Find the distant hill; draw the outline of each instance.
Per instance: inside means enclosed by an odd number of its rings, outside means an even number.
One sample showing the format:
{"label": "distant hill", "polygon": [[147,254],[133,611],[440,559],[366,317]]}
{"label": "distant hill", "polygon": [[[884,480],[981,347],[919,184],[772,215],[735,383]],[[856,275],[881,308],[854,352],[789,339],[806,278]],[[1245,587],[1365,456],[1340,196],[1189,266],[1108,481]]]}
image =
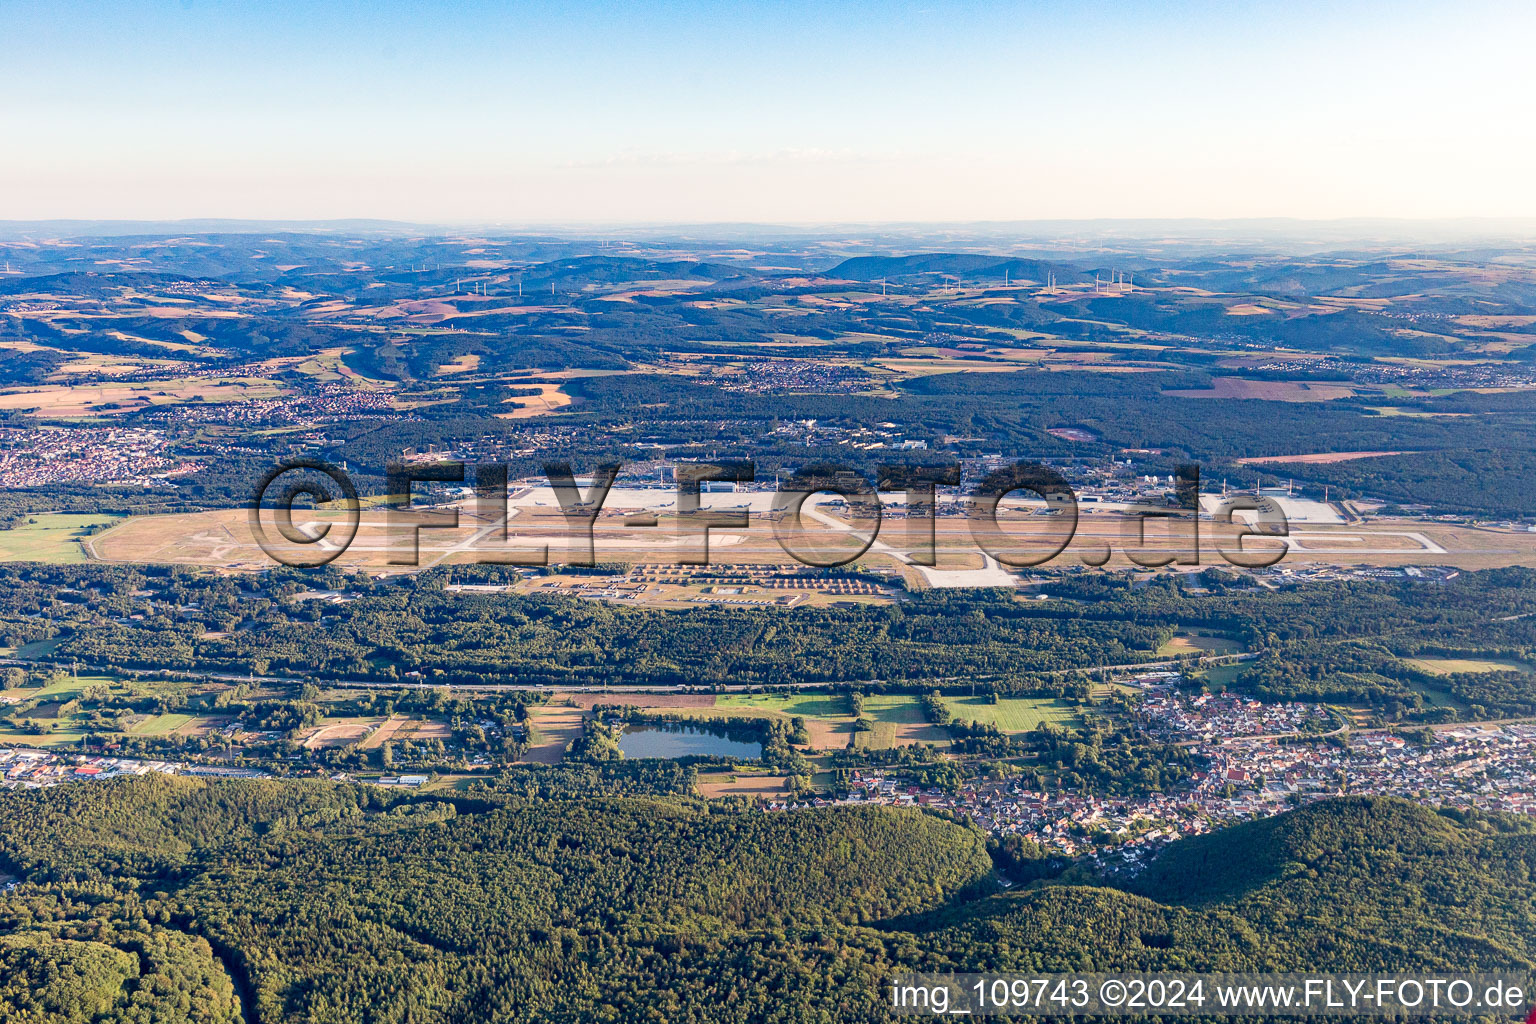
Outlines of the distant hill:
{"label": "distant hill", "polygon": [[1059,285],[1093,280],[1091,276],[1072,266],[1036,260],[973,254],[934,253],[905,256],[860,256],[845,260],[826,272],[827,277],[858,281],[877,281],[883,278],[892,281],[927,276],[952,276],[994,279],[1001,285],[1006,271],[1010,280],[1043,282],[1053,272]]}
{"label": "distant hill", "polygon": [[515,274],[526,284],[553,282],[566,285],[642,283],[646,281],[677,280],[698,280],[702,282],[714,282],[748,278],[751,274],[741,267],[686,260],[660,261],[629,257],[581,256],[537,264]]}
{"label": "distant hill", "polygon": [[147,235],[172,237],[189,234],[270,234],[275,232],[324,233],[374,233],[394,236],[441,232],[441,228],[430,228],[405,222],[374,219],[348,219],[308,221],[217,219],[210,218],[169,221],[93,220],[0,221],[0,238],[100,238]]}

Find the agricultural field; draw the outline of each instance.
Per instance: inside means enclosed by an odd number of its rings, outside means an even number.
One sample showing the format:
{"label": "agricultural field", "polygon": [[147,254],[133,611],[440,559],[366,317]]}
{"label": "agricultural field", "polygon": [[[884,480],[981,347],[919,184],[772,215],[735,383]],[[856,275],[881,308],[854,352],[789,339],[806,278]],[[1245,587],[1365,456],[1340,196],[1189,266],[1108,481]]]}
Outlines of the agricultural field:
{"label": "agricultural field", "polygon": [[117,677],[95,674],[81,674],[77,676],[65,672],[61,674],[58,680],[41,687],[25,687],[0,690],[0,695],[15,700],[49,697],[59,700],[67,700],[77,696],[87,688],[98,686],[113,689],[121,689],[123,683]]}
{"label": "agricultural field", "polygon": [[56,638],[34,641],[11,650],[3,651],[4,654],[19,660],[34,660],[44,658],[51,654],[58,646],[60,641]]}
{"label": "agricultural field", "polygon": [[69,723],[64,723],[43,734],[35,734],[22,730],[11,729],[0,723],[0,745],[26,746],[47,749],[78,746],[86,734],[83,729],[75,728]]}
{"label": "agricultural field", "polygon": [[1524,662],[1506,659],[1452,658],[1427,657],[1405,659],[1407,664],[1426,672],[1438,675],[1447,675],[1459,673],[1485,673],[1513,671],[1536,675],[1536,666]]}
{"label": "agricultural field", "polygon": [[1258,381],[1229,377],[1216,377],[1208,389],[1172,390],[1164,392],[1169,397],[1195,399],[1259,399],[1273,401],[1308,403],[1326,402],[1353,397],[1356,392],[1345,384],[1324,384],[1290,381]]}
{"label": "agricultural field", "polygon": [[746,714],[782,718],[804,718],[812,749],[839,749],[851,745],[861,748],[884,749],[921,743],[948,746],[947,733],[925,721],[917,696],[910,695],[865,695],[862,715],[872,721],[873,729],[855,731],[848,697],[842,693],[721,695],[716,698],[715,714]]}
{"label": "agricultural field", "polygon": [[115,515],[72,513],[38,513],[9,530],[0,530],[0,561],[30,561],[60,564],[84,562],[89,558],[81,542],[97,530],[109,527],[123,518]]}
{"label": "agricultural field", "polygon": [[714,708],[735,714],[752,713],[776,717],[834,718],[851,717],[847,697],[838,694],[811,692],[807,693],[727,694],[715,696]]}
{"label": "agricultural field", "polygon": [[1204,633],[1182,633],[1176,635],[1157,649],[1156,655],[1162,658],[1175,657],[1186,654],[1217,655],[1240,653],[1243,649],[1241,644],[1227,637]]}
{"label": "agricultural field", "polygon": [[277,397],[285,392],[276,382],[263,378],[231,378],[212,383],[205,380],[173,379],[146,384],[125,382],[98,382],[89,384],[45,385],[24,390],[0,391],[0,411],[24,412],[33,416],[55,419],[70,419],[119,414],[161,406],[194,402],[209,403],[233,403]]}
{"label": "agricultural field", "polygon": [[839,749],[849,745],[853,721],[846,696],[826,693],[774,694],[729,694],[716,697],[715,714],[773,717],[787,720],[796,717],[804,718],[811,748],[819,750]]}
{"label": "agricultural field", "polygon": [[[95,691],[115,696],[155,694],[170,700],[190,695],[188,684],[129,680],[107,675],[81,673],[78,677],[61,671],[55,680],[42,686],[26,686],[0,690],[0,717],[14,717],[20,721],[41,723],[49,729],[44,733],[0,727],[0,741],[21,745],[51,747],[78,743],[85,737],[87,726],[95,714],[95,706],[88,701],[81,706],[70,703]],[[124,737],[148,738],[201,736],[217,730],[232,720],[233,715],[177,711],[155,714],[122,714],[118,734]],[[90,732],[111,736],[114,730],[97,725]]]}
{"label": "agricultural field", "polygon": [[544,764],[556,764],[563,758],[566,746],[581,734],[584,712],[579,706],[568,706],[562,703],[553,703],[530,708],[527,720],[530,729],[531,749],[524,755],[523,761]]}
{"label": "agricultural field", "polygon": [[1082,725],[1078,705],[1060,698],[999,698],[995,704],[985,697],[944,697],[943,702],[956,720],[977,722],[995,727],[1004,732],[1011,733],[1025,732],[1035,728],[1043,722],[1059,727],[1078,727]]}
{"label": "agricultural field", "polygon": [[513,382],[515,387],[519,390],[535,387],[539,392],[535,395],[517,395],[507,401],[516,407],[510,411],[495,413],[498,419],[523,419],[550,414],[571,405],[572,399],[557,383],[531,383]]}
{"label": "agricultural field", "polygon": [[1237,465],[1325,465],[1350,461],[1408,454],[1414,453],[1399,450],[1384,451],[1333,452],[1278,456],[1251,457],[1234,460]]}
{"label": "agricultural field", "polygon": [[942,728],[931,724],[924,717],[919,699],[913,695],[870,695],[864,699],[864,715],[873,721],[873,729],[854,733],[854,745],[859,748],[884,749],[917,744],[931,744],[942,747],[949,746],[948,733]]}
{"label": "agricultural field", "polygon": [[378,718],[342,717],[327,717],[314,729],[302,737],[301,741],[307,750],[343,746],[361,741],[379,727],[383,720]]}
{"label": "agricultural field", "polygon": [[134,735],[155,736],[166,736],[177,732],[190,724],[195,719],[192,714],[166,713],[143,720],[127,730]]}
{"label": "agricultural field", "polygon": [[1466,712],[1470,707],[1468,702],[1460,699],[1446,690],[1420,682],[1415,682],[1410,686],[1417,692],[1423,696],[1427,705],[1436,708],[1453,708],[1459,713]]}
{"label": "agricultural field", "polygon": [[766,800],[782,798],[786,791],[786,775],[736,769],[730,772],[716,773],[701,773],[695,785],[700,795],[711,798],[726,796],[745,797]]}
{"label": "agricultural field", "polygon": [[1207,666],[1202,668],[1203,677],[1213,689],[1223,689],[1231,685],[1243,671],[1246,666],[1241,663],[1231,663],[1226,664]]}
{"label": "agricultural field", "polygon": [[416,724],[414,720],[407,716],[396,714],[385,720],[364,739],[359,745],[361,749],[372,749],[382,747],[385,743],[390,742],[409,730],[409,726]]}

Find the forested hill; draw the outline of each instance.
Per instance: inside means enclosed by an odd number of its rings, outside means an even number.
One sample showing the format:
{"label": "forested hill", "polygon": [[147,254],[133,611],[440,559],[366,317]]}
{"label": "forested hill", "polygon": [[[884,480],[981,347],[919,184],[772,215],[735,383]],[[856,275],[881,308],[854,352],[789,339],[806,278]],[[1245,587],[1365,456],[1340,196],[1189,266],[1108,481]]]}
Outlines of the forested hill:
{"label": "forested hill", "polygon": [[489,795],[438,799],[326,784],[214,783],[158,778],[0,794],[0,868],[30,880],[0,902],[0,1019],[74,1021],[236,1021],[233,978],[248,986],[254,1024],[521,1021],[812,1022],[885,1020],[881,984],[899,970],[1528,968],[1536,954],[1536,908],[1528,886],[1536,836],[1523,818],[1441,815],[1399,801],[1342,799],[1171,847],[1132,891],[1059,881],[999,894],[980,833],[914,810],[833,808],[774,815],[682,798],[530,802]]}
{"label": "forested hill", "polygon": [[1063,285],[1088,280],[1088,276],[1075,267],[1037,260],[973,254],[945,253],[932,253],[904,256],[860,256],[846,259],[826,272],[827,277],[840,280],[875,281],[886,278],[892,281],[925,275],[950,276],[995,277],[1001,285],[1005,272],[1016,282],[1024,280],[1045,282],[1049,274],[1054,274],[1058,283]]}

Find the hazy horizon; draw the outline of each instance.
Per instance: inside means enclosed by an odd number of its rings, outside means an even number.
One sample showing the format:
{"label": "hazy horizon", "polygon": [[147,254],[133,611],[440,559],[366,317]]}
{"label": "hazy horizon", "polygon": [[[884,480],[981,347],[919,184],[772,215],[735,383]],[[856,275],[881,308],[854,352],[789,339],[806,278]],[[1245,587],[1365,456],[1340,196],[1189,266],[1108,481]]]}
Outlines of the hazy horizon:
{"label": "hazy horizon", "polygon": [[201,234],[283,232],[351,232],[452,237],[481,234],[613,237],[618,233],[679,239],[708,231],[722,238],[751,235],[829,238],[840,233],[863,233],[916,238],[937,233],[979,240],[995,235],[1024,240],[1074,234],[1089,238],[1122,238],[1128,240],[1156,240],[1172,236],[1200,239],[1242,234],[1283,239],[1320,235],[1336,240],[1372,241],[1383,238],[1445,242],[1536,238],[1536,217],[1395,218],[1391,217],[1286,218],[1080,218],[980,220],[796,222],[780,221],[591,221],[505,222],[478,220],[426,222],[377,217],[256,218],[193,216],[181,218],[78,218],[0,219],[0,237],[37,236],[80,237],[176,233]]}

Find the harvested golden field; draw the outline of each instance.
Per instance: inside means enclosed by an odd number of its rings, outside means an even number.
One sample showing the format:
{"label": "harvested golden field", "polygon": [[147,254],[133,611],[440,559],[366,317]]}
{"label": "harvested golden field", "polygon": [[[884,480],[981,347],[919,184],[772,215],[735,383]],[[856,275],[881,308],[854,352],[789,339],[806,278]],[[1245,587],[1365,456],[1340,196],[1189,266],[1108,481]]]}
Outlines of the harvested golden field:
{"label": "harvested golden field", "polygon": [[438,367],[437,375],[442,376],[464,374],[474,372],[479,366],[481,358],[478,354],[471,353],[458,356],[453,362],[443,364]]}
{"label": "harvested golden field", "polygon": [[566,746],[580,734],[584,717],[582,708],[550,705],[540,705],[529,709],[527,722],[533,729],[533,745],[521,760],[533,763],[550,764],[558,763],[563,757]]}
{"label": "harvested golden field", "polygon": [[149,383],[110,382],[74,385],[50,385],[0,392],[0,410],[27,412],[41,417],[66,418],[130,412],[155,406],[179,404],[195,401],[220,402],[235,402],[278,397],[284,392],[274,381],[263,378],[221,378],[217,380],[179,379]]}
{"label": "harvested golden field", "polygon": [[787,776],[755,773],[738,772],[734,774],[705,774],[698,777],[696,788],[701,796],[712,798],[727,796],[736,796],[770,801],[783,798]]}
{"label": "harvested golden field", "polygon": [[385,743],[393,740],[411,720],[406,716],[397,714],[391,716],[387,719],[358,745],[363,749],[371,749],[382,747]]}
{"label": "harvested golden field", "polygon": [[525,384],[515,381],[508,381],[512,386],[522,388],[535,387],[539,389],[539,395],[519,395],[507,400],[516,405],[515,411],[496,413],[497,418],[506,419],[524,419],[548,414],[567,407],[572,404],[572,397],[564,392],[559,384],[540,383],[536,384]]}
{"label": "harvested golden field", "polygon": [[1218,377],[1213,380],[1213,386],[1207,389],[1173,390],[1162,392],[1166,396],[1186,398],[1253,399],[1292,402],[1320,402],[1352,397],[1356,394],[1353,388],[1343,384],[1323,384],[1293,381],[1257,381],[1231,377]]}
{"label": "harvested golden field", "polygon": [[309,749],[342,746],[362,740],[382,720],[375,718],[349,718],[347,719],[327,719],[317,728],[305,736],[302,741],[304,748]]}
{"label": "harvested golden field", "polygon": [[1361,459],[1410,454],[1415,452],[1395,450],[1387,451],[1335,452],[1282,456],[1271,456],[1242,458],[1235,460],[1238,465],[1261,464],[1330,464]]}

